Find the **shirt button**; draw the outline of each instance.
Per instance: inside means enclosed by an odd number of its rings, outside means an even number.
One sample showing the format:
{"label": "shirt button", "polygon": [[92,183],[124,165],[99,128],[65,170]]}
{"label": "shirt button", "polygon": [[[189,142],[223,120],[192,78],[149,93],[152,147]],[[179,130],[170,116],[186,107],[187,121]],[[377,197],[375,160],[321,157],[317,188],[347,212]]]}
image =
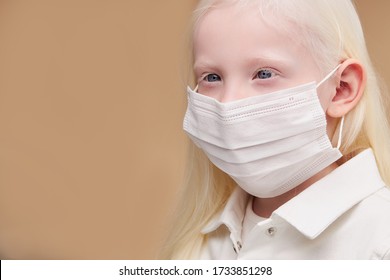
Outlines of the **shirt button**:
{"label": "shirt button", "polygon": [[233,242],[233,249],[236,254],[238,254],[238,253],[242,247],[242,245],[240,241],[237,241],[235,245]]}
{"label": "shirt button", "polygon": [[266,232],[267,232],[267,235],[271,236],[271,237],[275,235],[276,231],[276,228],[275,227],[271,227],[269,228],[268,228]]}

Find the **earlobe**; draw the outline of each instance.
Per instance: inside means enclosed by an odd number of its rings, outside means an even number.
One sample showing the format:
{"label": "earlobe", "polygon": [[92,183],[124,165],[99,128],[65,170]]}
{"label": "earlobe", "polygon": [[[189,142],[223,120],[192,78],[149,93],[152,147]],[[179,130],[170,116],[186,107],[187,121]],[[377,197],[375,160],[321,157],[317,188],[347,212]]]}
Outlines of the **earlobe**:
{"label": "earlobe", "polygon": [[337,118],[344,116],[356,106],[360,100],[363,94],[365,88],[366,82],[366,74],[365,70],[363,66],[358,60],[354,59],[346,59],[341,65],[338,72],[338,82],[335,94],[327,110],[327,113],[330,117]]}

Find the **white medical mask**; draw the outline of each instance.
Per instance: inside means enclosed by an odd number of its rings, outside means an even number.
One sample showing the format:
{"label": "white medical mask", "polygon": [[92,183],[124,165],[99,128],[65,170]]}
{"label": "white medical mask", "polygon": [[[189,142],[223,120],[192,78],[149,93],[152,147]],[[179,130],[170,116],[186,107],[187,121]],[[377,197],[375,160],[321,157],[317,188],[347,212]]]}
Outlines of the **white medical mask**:
{"label": "white medical mask", "polygon": [[340,140],[337,148],[333,148],[328,137],[326,117],[317,95],[317,88],[337,71],[338,67],[316,86],[315,82],[284,90],[225,103],[195,92],[188,87],[188,107],[185,115],[183,127],[195,144],[205,152],[211,162],[234,179],[240,187],[253,196],[265,198],[278,196],[292,189],[308,179],[339,159],[342,155],[339,150]]}

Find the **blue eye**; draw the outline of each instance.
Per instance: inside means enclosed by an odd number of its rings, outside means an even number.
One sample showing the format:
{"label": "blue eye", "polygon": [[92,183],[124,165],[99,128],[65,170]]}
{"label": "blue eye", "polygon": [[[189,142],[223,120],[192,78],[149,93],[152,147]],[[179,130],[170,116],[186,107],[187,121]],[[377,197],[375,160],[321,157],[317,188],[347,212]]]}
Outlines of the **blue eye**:
{"label": "blue eye", "polygon": [[274,75],[274,74],[271,70],[267,69],[261,69],[263,70],[259,70],[256,75],[256,78],[261,79],[268,79],[273,77]]}
{"label": "blue eye", "polygon": [[207,75],[202,79],[208,82],[214,82],[221,81],[221,78],[216,74],[209,74]]}

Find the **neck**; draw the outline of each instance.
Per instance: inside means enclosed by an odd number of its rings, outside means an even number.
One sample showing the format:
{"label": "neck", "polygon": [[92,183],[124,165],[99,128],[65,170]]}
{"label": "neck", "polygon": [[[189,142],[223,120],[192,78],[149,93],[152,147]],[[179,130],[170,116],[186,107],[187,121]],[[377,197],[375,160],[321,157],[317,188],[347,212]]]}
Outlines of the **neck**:
{"label": "neck", "polygon": [[282,205],[297,195],[328,174],[338,167],[337,163],[334,163],[329,166],[309,179],[304,182],[293,189],[281,195],[275,197],[269,198],[264,198],[254,197],[253,202],[253,210],[256,215],[266,218],[269,218],[274,211]]}

